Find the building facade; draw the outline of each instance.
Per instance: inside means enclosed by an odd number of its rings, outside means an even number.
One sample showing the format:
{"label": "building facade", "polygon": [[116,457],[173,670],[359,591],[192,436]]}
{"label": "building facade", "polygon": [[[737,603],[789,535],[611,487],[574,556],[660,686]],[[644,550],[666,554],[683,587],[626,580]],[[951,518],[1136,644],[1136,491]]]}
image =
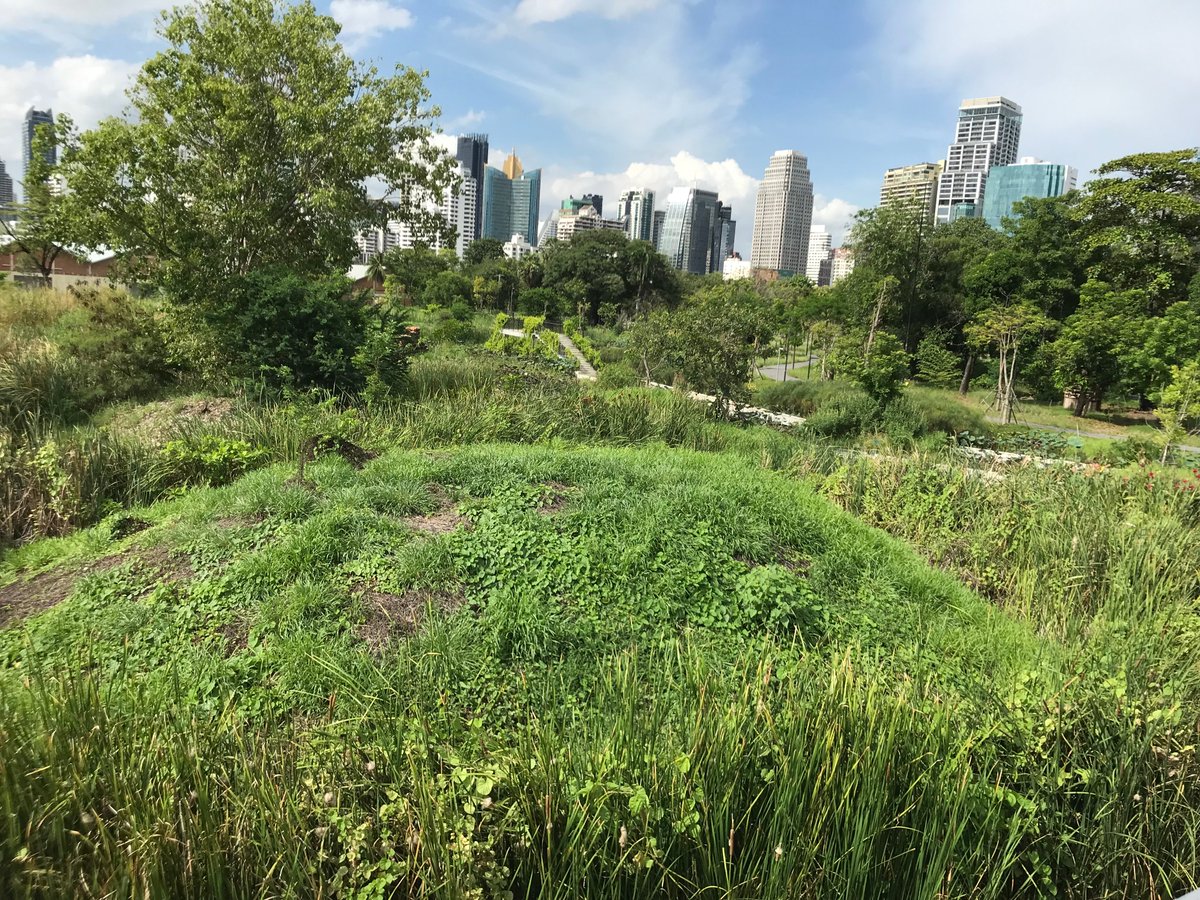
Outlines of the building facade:
{"label": "building facade", "polygon": [[654,238],[655,200],[655,192],[647,189],[640,189],[623,192],[618,200],[617,218],[624,222],[627,236],[632,240],[652,242]]}
{"label": "building facade", "polygon": [[1077,172],[1073,167],[1041,161],[1033,157],[1024,157],[1017,164],[993,167],[989,172],[982,208],[983,219],[993,228],[1000,229],[1004,219],[1013,215],[1013,207],[1018,201],[1028,198],[1047,198],[1061,196],[1076,188]]}
{"label": "building facade", "polygon": [[716,224],[714,231],[714,242],[710,268],[710,273],[721,273],[725,261],[734,255],[737,222],[733,219],[732,208],[718,201]]}
{"label": "building facade", "polygon": [[[54,119],[52,110],[38,110],[31,107],[25,114],[22,132],[23,156],[24,170],[28,173],[33,157],[33,147],[38,127],[46,126],[53,127]],[[57,163],[57,150],[52,146],[45,152],[44,157],[47,163],[52,166]]]}
{"label": "building facade", "polygon": [[935,217],[937,223],[946,223],[967,215],[980,216],[989,171],[994,167],[1010,165],[1017,161],[1022,121],[1021,106],[1006,98],[996,96],[964,100],[959,111],[955,140],[948,148],[944,170],[939,177]]}
{"label": "building facade", "polygon": [[358,263],[367,264],[377,255],[395,249],[411,249],[419,245],[435,250],[452,249],[460,259],[464,256],[466,249],[474,239],[472,235],[476,232],[474,217],[477,197],[476,182],[461,166],[458,174],[461,181],[457,189],[448,187],[439,205],[431,204],[427,211],[437,212],[454,231],[454,242],[446,243],[440,235],[432,237],[416,230],[410,223],[395,219],[389,221],[385,227],[370,228],[360,233],[356,239],[359,248]]}
{"label": "building facade", "polygon": [[768,165],[758,192],[751,252],[751,262],[756,270],[774,271],[783,276],[806,272],[807,252],[810,235],[813,205],[813,188],[806,157],[797,151],[787,150],[774,153]]}
{"label": "building facade", "polygon": [[853,253],[849,248],[843,247],[834,250],[831,258],[829,284],[835,284],[853,272],[855,265]]}
{"label": "building facade", "polygon": [[14,185],[12,177],[6,171],[4,162],[0,159],[0,210],[12,204],[15,200]]}
{"label": "building facade", "polygon": [[460,165],[474,181],[476,188],[475,193],[474,230],[468,237],[468,244],[480,237],[483,221],[483,207],[484,197],[481,189],[484,179],[484,173],[487,166],[489,150],[489,139],[487,134],[469,134],[458,137],[456,157]]}
{"label": "building facade", "polygon": [[515,260],[519,260],[535,252],[535,247],[527,240],[525,235],[521,233],[514,233],[510,238],[503,246],[503,252],[506,257]]}
{"label": "building facade", "polygon": [[576,206],[577,201],[573,199],[564,202],[562,207],[557,213],[555,232],[555,238],[560,241],[569,241],[578,233],[584,231],[605,230],[624,231],[624,225],[621,221],[604,219],[593,205],[586,203]]}
{"label": "building facade", "polygon": [[805,277],[814,285],[820,285],[822,268],[825,263],[832,258],[832,237],[824,225],[812,225],[810,232],[805,273]]}
{"label": "building facade", "polygon": [[888,169],[884,176],[881,188],[879,205],[883,207],[900,205],[924,210],[928,222],[934,222],[939,180],[944,167],[944,160],[936,163],[925,163]]}
{"label": "building facade", "polygon": [[651,235],[651,242],[657,250],[661,252],[660,248],[663,225],[665,224],[666,214],[666,210],[655,210],[653,214],[653,219]]}
{"label": "building facade", "polygon": [[724,261],[722,271],[723,277],[725,281],[747,280],[751,278],[753,273],[751,261],[747,260],[743,260],[740,255],[735,253]]}
{"label": "building facade", "polygon": [[487,167],[484,178],[483,226],[481,236],[507,242],[514,234],[522,234],[529,245],[534,245],[538,238],[541,174],[540,170],[525,171],[514,152],[506,160],[502,168]]}
{"label": "building facade", "polygon": [[[118,283],[110,278],[112,265],[115,260],[115,253],[105,250],[93,252],[79,249],[68,249],[64,247],[55,255],[51,269],[50,285],[53,289],[62,291],[75,286],[101,286]],[[4,272],[16,285],[41,286],[43,282],[35,266],[15,246],[5,235],[0,240],[0,272]]]}
{"label": "building facade", "polygon": [[[720,228],[719,215],[720,202],[717,193],[696,188],[678,187],[669,196],[658,249],[677,270],[702,275],[714,272],[714,252]],[[715,270],[720,270],[717,262]]]}

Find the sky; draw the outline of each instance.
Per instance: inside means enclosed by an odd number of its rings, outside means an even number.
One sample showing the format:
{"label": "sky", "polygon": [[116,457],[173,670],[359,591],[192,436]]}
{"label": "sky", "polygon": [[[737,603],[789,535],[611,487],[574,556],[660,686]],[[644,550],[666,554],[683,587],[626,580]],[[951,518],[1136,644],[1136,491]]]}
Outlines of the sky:
{"label": "sky", "polygon": [[[482,131],[491,137],[491,164],[499,166],[513,148],[528,169],[543,169],[543,218],[566,196],[599,193],[614,203],[621,190],[647,186],[665,194],[678,184],[717,190],[738,220],[738,248],[748,256],[757,184],[773,151],[792,148],[807,155],[816,193],[813,223],[825,224],[838,244],[855,211],[875,204],[885,169],[944,158],[962,98],[1003,94],[1024,107],[1021,154],[1074,165],[1083,178],[1100,163],[1129,153],[1200,146],[1200,66],[1195,64],[1194,41],[1200,30],[1198,0],[1140,0],[1133,15],[1126,0],[1008,0],[1002,7],[965,0],[406,0],[316,0],[317,7],[342,23],[341,39],[349,52],[386,70],[398,63],[426,70],[445,134]],[[29,105],[69,113],[82,128],[121,111],[129,79],[161,45],[154,26],[162,0],[0,0],[6,34],[0,59],[0,158],[19,179],[21,120]]]}

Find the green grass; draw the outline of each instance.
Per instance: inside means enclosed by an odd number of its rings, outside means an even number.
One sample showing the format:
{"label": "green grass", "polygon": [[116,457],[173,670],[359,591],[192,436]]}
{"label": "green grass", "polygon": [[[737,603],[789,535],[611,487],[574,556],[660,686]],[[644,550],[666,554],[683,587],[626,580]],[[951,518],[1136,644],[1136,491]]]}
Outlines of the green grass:
{"label": "green grass", "polygon": [[[1194,506],[1092,481],[1058,519],[1094,522],[1093,549],[1041,596],[1064,617],[1038,612],[1035,579],[1067,548],[1050,535],[1051,511],[1024,532],[1024,502],[1063,503],[1075,485],[957,480],[932,469],[841,468],[832,456],[793,454],[790,478],[753,453],[486,444],[447,450],[393,450],[358,472],[336,458],[310,465],[308,487],[285,465],[253,472],[237,483],[131,511],[148,529],[122,538],[108,526],[12,552],[2,564],[8,580],[125,553],[77,580],[67,600],[0,635],[0,803],[0,892],[15,897],[70,893],[196,897],[297,896],[624,896],[1167,897],[1191,886],[1200,803],[1192,750],[1197,696],[1194,559],[1179,552]],[[898,542],[835,508],[810,487],[888,528],[979,584],[981,597]],[[973,574],[990,553],[1015,579],[987,584]],[[380,622],[380,597],[422,615]],[[1127,526],[1141,508],[1158,519],[1141,541]],[[424,516],[451,516],[445,530],[425,531]],[[975,542],[953,556],[956,532]]]}

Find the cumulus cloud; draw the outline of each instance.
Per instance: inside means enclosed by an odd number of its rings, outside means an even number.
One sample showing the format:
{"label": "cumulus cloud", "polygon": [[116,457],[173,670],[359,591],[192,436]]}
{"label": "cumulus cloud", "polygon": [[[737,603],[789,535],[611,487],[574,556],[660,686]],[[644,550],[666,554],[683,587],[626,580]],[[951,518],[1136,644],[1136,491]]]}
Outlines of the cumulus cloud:
{"label": "cumulus cloud", "polygon": [[125,91],[140,66],[134,63],[86,55],[61,57],[46,65],[27,63],[16,66],[0,66],[0,83],[5,86],[0,95],[0,158],[5,161],[10,175],[21,169],[21,131],[25,112],[29,107],[52,108],[56,115],[68,113],[80,128],[90,128],[102,119],[120,112],[125,104]]}
{"label": "cumulus cloud", "polygon": [[611,19],[624,18],[654,9],[661,5],[665,0],[520,0],[515,11],[516,18],[527,24],[559,21],[578,14],[595,14]]}
{"label": "cumulus cloud", "polygon": [[[753,232],[755,203],[760,180],[746,172],[735,159],[708,161],[688,151],[679,151],[666,163],[635,162],[621,172],[601,173],[590,171],[575,173],[550,173],[543,185],[543,218],[565,198],[592,192],[604,196],[606,209],[613,208],[620,194],[629,189],[647,188],[656,191],[659,208],[664,208],[669,192],[678,186],[694,187],[717,192],[723,203],[731,206],[738,225],[738,250],[747,257]],[[827,199],[818,195],[814,200],[814,223],[825,224],[833,236],[835,244],[840,242],[857,207],[841,199]]]}
{"label": "cumulus cloud", "polygon": [[409,10],[387,0],[331,0],[330,13],[342,26],[341,39],[348,49],[357,49],[384,32],[412,27],[415,19]]}
{"label": "cumulus cloud", "polygon": [[959,98],[1003,94],[1023,105],[1022,153],[1074,165],[1086,173],[1104,161],[1136,151],[1174,149],[1197,145],[1195,102],[1200,93],[1200,68],[1195,63],[1195,35],[1200,33],[1200,5],[1192,0],[1143,0],[1133,13],[1125,0],[1010,0],[999,14],[995,8],[956,0],[912,0],[902,4],[878,2],[878,18],[881,24],[876,56],[904,80],[947,93],[946,140],[952,135],[953,105]]}

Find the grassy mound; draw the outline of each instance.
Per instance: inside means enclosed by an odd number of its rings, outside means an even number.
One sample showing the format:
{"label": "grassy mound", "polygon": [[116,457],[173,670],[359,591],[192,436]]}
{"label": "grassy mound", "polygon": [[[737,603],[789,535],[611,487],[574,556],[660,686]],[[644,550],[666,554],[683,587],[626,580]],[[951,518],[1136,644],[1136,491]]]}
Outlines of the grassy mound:
{"label": "grassy mound", "polygon": [[[1144,767],[1123,768],[1133,748],[1172,748],[1175,712],[1145,708],[1113,725],[1104,708],[1074,693],[1061,648],[1004,615],[889,537],[854,520],[802,485],[740,456],[653,449],[558,449],[486,445],[445,452],[392,452],[358,470],[333,457],[309,466],[303,483],[292,468],[264,468],[223,489],[204,489],[8,555],[0,598],[0,796],[8,812],[0,836],[0,885],[5,895],[132,894],[190,897],[297,896],[848,896],[993,897],[1154,892],[1183,882],[1195,861],[1195,790],[1177,773],[1147,784]],[[1134,789],[1154,793],[1154,814],[1140,807]]]}

